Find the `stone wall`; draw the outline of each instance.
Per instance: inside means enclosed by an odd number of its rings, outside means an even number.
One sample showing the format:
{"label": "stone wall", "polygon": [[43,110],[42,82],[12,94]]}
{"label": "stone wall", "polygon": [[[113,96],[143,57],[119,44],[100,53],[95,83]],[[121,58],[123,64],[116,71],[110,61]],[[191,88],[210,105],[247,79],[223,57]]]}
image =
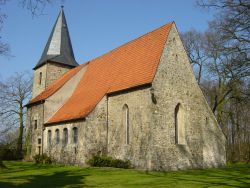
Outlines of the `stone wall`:
{"label": "stone wall", "polygon": [[[107,141],[106,136],[107,130],[107,126],[106,113],[107,115],[106,106],[106,98],[103,98],[98,104],[95,109],[91,112],[85,120],[81,120],[73,121],[69,123],[62,123],[45,127],[44,134],[44,151],[50,156],[54,158],[57,162],[67,164],[73,164],[86,165],[86,162],[94,155],[98,153],[106,154]],[[63,132],[64,128],[68,128],[68,142],[67,146],[63,145]],[[75,126],[78,130],[78,141],[76,145],[73,141],[73,129]],[[60,140],[59,144],[56,144],[56,135],[55,133],[56,129],[59,129],[60,136]],[[48,143],[48,131],[50,130],[52,134],[52,143],[50,146]]]}
{"label": "stone wall", "polygon": [[[31,157],[37,154],[39,154],[39,149],[41,154],[42,153],[43,147],[42,148],[43,138],[43,107],[44,109],[43,104],[39,104],[34,106],[29,107],[27,111],[26,126],[26,145],[30,159]],[[41,143],[38,143],[38,139],[41,139]],[[35,120],[37,124],[36,126],[35,124]]]}
{"label": "stone wall", "polygon": [[69,70],[71,69],[71,67],[65,66],[61,64],[50,62],[48,63],[47,64],[47,71],[46,84],[46,88],[53,82],[56,80]]}
{"label": "stone wall", "polygon": [[[56,80],[65,73],[72,68],[70,67],[59,64],[51,62],[49,62],[44,65],[40,67],[35,70],[34,71],[33,87],[32,94],[32,98],[36,97],[39,94],[47,88],[50,84]],[[41,84],[40,81],[40,73],[42,75]]]}
{"label": "stone wall", "polygon": [[[109,96],[108,99],[108,154],[115,158],[123,159],[127,159],[131,161],[133,165],[139,168],[146,168],[148,164],[149,143],[151,132],[150,134],[151,114],[150,110],[151,102],[150,88],[142,88],[133,91],[120,93],[122,94]],[[126,113],[124,110],[124,105],[127,105],[128,109],[129,139],[129,144],[126,143]]]}
{"label": "stone wall", "polygon": [[[33,85],[32,94],[32,98],[36,97],[39,94],[43,91],[45,90],[46,86],[46,79],[47,75],[46,77],[47,71],[47,64],[44,65],[40,67],[35,70],[34,71]],[[40,72],[42,75],[41,84],[40,82]]]}
{"label": "stone wall", "polygon": [[[165,48],[163,52],[159,66],[152,85],[157,103],[152,105],[151,109],[153,115],[151,121],[152,142],[151,147],[151,168],[158,170],[172,170],[190,168],[198,168],[225,165],[225,138],[200,89],[196,82],[191,66],[177,31],[175,27],[173,27],[170,32]],[[176,132],[175,109],[178,104],[180,103],[183,109],[183,114],[185,134],[185,144],[180,144],[176,143]]]}

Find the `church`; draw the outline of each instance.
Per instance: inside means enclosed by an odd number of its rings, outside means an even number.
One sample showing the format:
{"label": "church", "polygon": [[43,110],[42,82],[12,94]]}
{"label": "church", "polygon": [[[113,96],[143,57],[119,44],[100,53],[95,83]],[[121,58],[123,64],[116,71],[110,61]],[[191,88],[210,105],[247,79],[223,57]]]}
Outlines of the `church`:
{"label": "church", "polygon": [[200,88],[197,83],[187,55],[174,22],[170,22],[116,48],[94,59],[79,65],[75,60],[67,24],[63,8],[59,14],[40,59],[34,67],[33,89],[32,98],[27,105],[27,115],[26,138],[27,153],[30,158],[37,154],[46,153],[59,163],[68,164],[87,165],[87,161],[95,155],[106,155],[118,159],[129,160],[136,169],[159,170],[173,170],[195,168],[206,168],[223,166],[226,161],[226,139]]}

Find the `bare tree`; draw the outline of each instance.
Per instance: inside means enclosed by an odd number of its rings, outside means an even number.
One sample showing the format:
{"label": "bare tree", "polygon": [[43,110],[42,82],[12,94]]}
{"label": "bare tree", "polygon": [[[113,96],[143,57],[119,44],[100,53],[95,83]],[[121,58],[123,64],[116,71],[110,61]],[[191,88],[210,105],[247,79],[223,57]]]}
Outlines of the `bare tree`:
{"label": "bare tree", "polygon": [[[0,55],[5,55],[5,56],[9,54],[10,50],[9,46],[6,42],[5,44],[1,39],[1,35],[0,38]],[[2,30],[4,21],[6,18],[7,17],[6,14],[2,13],[1,8],[7,1],[8,0],[0,0],[0,33],[1,31]]]}
{"label": "bare tree", "polygon": [[250,161],[250,129],[249,125],[250,93],[249,87],[250,79],[250,0],[198,0],[198,5],[203,8],[215,11],[214,18],[209,24],[209,29],[205,32],[206,42],[205,48],[206,50],[205,55],[207,56],[206,63],[205,72],[208,73],[209,79],[206,79],[202,84],[205,89],[206,87],[206,96],[210,101],[211,107],[228,139],[227,151],[228,161]]}
{"label": "bare tree", "polygon": [[[31,12],[32,17],[41,15],[48,4],[53,4],[51,3],[58,1],[56,0],[19,0],[18,4],[23,8],[26,9]],[[8,1],[11,1],[9,0],[0,0],[0,55],[9,56],[10,56],[10,47],[8,43],[2,41],[1,35],[1,31],[3,27],[4,23],[4,21],[7,17],[7,15],[3,12],[2,11],[2,7],[5,6]],[[61,3],[65,2],[63,1],[65,0],[61,0]]]}
{"label": "bare tree", "polygon": [[[26,9],[31,12],[32,16],[37,16],[43,14],[44,10],[48,4],[51,4],[59,0],[19,0],[19,4],[25,9]],[[62,4],[64,1],[64,0],[60,0]]]}
{"label": "bare tree", "polygon": [[250,0],[199,0],[198,5],[203,8],[210,9],[217,11],[215,18],[210,24],[217,30],[217,34],[219,34],[221,39],[224,43],[223,49],[224,53],[231,57],[234,62],[230,69],[234,71],[234,75],[241,74],[240,76],[250,76]]}
{"label": "bare tree", "polygon": [[194,70],[196,70],[196,65],[198,69],[196,75],[198,84],[200,85],[202,79],[202,75],[203,67],[206,62],[206,61],[208,58],[205,52],[205,44],[206,40],[204,34],[195,30],[191,30],[181,34],[181,37],[188,55]]}
{"label": "bare tree", "polygon": [[22,150],[23,134],[25,115],[26,114],[24,105],[28,102],[28,101],[31,96],[31,84],[32,86],[31,76],[27,73],[16,73],[15,75],[11,77],[6,81],[1,81],[0,84],[0,117],[2,125],[2,130],[5,130],[18,128],[19,130],[19,134],[17,144],[17,150],[21,155]]}

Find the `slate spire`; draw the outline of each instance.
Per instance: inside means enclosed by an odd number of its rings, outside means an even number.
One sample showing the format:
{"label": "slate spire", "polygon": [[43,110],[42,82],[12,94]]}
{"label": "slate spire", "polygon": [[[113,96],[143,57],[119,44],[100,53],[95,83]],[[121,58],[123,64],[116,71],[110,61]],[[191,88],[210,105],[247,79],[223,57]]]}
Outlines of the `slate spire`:
{"label": "slate spire", "polygon": [[75,60],[73,51],[67,25],[66,20],[63,9],[63,5],[59,14],[55,24],[52,30],[48,40],[41,57],[34,69],[36,69],[43,65],[48,61],[54,62],[68,66],[73,67],[79,66],[78,65],[78,64]]}

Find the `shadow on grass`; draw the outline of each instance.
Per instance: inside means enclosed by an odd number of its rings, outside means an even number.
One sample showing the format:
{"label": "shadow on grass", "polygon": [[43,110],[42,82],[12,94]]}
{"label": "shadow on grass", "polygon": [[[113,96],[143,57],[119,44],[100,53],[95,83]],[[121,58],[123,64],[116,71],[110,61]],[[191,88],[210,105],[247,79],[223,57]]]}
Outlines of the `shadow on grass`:
{"label": "shadow on grass", "polygon": [[71,186],[69,187],[82,187],[84,183],[84,179],[86,175],[72,173],[71,171],[61,171],[59,172],[55,172],[52,174],[48,175],[42,174],[44,175],[28,175],[18,176],[18,179],[14,177],[9,178],[5,179],[9,181],[7,182],[0,182],[0,187],[3,188],[11,187],[30,188],[28,187],[34,188],[38,188],[59,187],[63,187],[69,185]]}
{"label": "shadow on grass", "polygon": [[[196,170],[181,171],[175,172],[165,172],[163,176],[167,177],[167,178],[171,179],[171,182],[183,182],[181,183],[185,185],[185,184],[194,185],[202,187],[244,187],[249,188],[250,186],[250,165],[244,165],[246,166],[241,166],[227,167],[219,169]],[[158,175],[154,173],[149,173],[149,175],[155,176],[159,176],[159,173]]]}
{"label": "shadow on grass", "polygon": [[236,165],[224,168],[217,169],[195,170],[191,170],[171,172],[148,172],[132,170],[105,168],[83,168],[68,166],[46,165],[34,165],[33,163],[11,162],[6,162],[7,169],[0,172],[0,188],[11,187],[32,187],[36,188],[45,187],[43,188],[52,187],[119,187],[135,187],[139,188],[152,187],[183,187],[187,188],[204,187],[250,187],[250,165]]}

